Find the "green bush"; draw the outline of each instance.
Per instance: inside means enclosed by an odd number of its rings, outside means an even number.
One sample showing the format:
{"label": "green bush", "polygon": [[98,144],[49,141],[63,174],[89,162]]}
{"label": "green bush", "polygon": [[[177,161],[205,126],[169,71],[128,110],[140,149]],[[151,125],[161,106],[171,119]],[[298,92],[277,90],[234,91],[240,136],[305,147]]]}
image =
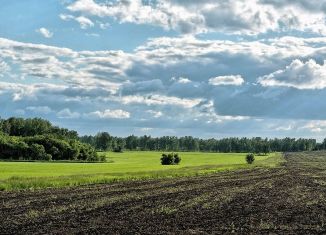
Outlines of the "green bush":
{"label": "green bush", "polygon": [[160,160],[161,160],[161,164],[164,165],[172,165],[173,161],[173,156],[169,154],[168,155],[166,154],[162,154],[162,156]]}
{"label": "green bush", "polygon": [[181,161],[181,159],[178,154],[174,154],[174,164],[179,164]]}
{"label": "green bush", "polygon": [[180,163],[181,161],[181,159],[177,153],[171,153],[167,154],[163,153],[160,160],[161,160],[161,164],[164,165],[176,165]]}
{"label": "green bush", "polygon": [[118,146],[112,150],[114,151],[112,152],[121,153],[123,152],[123,150],[121,146]]}
{"label": "green bush", "polygon": [[91,145],[79,142],[77,132],[53,126],[50,122],[45,120],[36,118],[32,119],[12,118],[6,120],[0,119],[0,159],[9,160],[41,160],[45,161],[58,160],[89,161],[93,162],[98,161],[105,161],[105,158],[98,156],[94,148]]}
{"label": "green bush", "polygon": [[58,139],[58,136],[46,135],[42,135],[30,137],[11,136],[2,134],[0,134],[0,159],[9,160],[45,160],[43,161],[57,160],[89,161],[93,162],[98,161],[103,161],[104,159],[98,156],[94,148],[87,144],[84,144],[76,140]]}
{"label": "green bush", "polygon": [[97,158],[99,162],[106,162],[106,155],[104,154],[97,154]]}
{"label": "green bush", "polygon": [[250,153],[246,155],[246,161],[248,164],[252,164],[255,160],[254,154]]}
{"label": "green bush", "polygon": [[47,159],[47,154],[43,145],[36,144],[32,144],[30,147],[30,153],[33,159],[38,160],[43,160]]}

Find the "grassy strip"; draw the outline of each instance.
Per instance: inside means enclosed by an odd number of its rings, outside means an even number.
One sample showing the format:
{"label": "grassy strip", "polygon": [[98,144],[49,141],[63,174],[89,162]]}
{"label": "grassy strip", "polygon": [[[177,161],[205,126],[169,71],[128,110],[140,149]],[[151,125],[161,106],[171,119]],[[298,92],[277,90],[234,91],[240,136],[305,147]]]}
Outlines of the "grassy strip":
{"label": "grassy strip", "polygon": [[223,171],[227,171],[260,167],[275,167],[280,165],[285,161],[282,154],[276,153],[267,157],[263,160],[257,161],[254,164],[250,165],[244,163],[236,164],[238,163],[224,164],[212,164],[193,166],[190,165],[182,167],[178,166],[173,166],[166,169],[154,170],[147,169],[135,171],[122,171],[118,172],[82,174],[82,173],[73,175],[36,177],[20,176],[12,176],[6,179],[0,180],[0,190],[6,190],[4,191],[31,189],[30,190],[46,188],[55,188],[68,187],[91,184],[110,183],[119,181],[134,180],[155,179],[164,178],[181,177],[201,175],[210,174]]}

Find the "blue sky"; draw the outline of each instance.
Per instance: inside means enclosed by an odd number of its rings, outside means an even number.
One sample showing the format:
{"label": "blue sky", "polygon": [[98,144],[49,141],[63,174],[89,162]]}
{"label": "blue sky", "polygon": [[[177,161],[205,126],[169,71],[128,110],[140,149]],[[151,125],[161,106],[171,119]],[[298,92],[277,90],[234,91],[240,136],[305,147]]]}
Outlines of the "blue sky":
{"label": "blue sky", "polygon": [[326,52],[326,0],[315,2],[304,0],[228,0],[224,1],[208,0],[197,1],[193,0],[46,0],[3,0],[0,8],[0,116],[6,118],[11,116],[30,117],[43,117],[58,125],[78,130],[81,134],[94,134],[100,131],[107,131],[114,135],[125,136],[130,134],[159,136],[166,135],[191,135],[206,138],[218,138],[230,136],[295,137],[311,137],[320,140],[326,136],[326,66],[324,61]]}

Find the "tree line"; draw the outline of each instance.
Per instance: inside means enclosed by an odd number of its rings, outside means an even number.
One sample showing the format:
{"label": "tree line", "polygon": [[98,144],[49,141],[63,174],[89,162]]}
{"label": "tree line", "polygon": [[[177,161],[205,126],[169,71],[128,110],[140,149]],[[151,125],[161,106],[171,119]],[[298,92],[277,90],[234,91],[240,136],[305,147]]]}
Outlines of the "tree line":
{"label": "tree line", "polygon": [[90,161],[105,161],[104,157],[98,155],[94,147],[88,144],[80,142],[78,138],[78,133],[64,128],[60,128],[52,125],[49,121],[38,118],[29,119],[17,118],[10,118],[8,119],[0,119],[0,159],[11,160],[42,160],[46,161],[55,160]]}
{"label": "tree line", "polygon": [[115,137],[106,132],[101,132],[93,136],[91,135],[79,137],[76,131],[70,130],[52,125],[49,121],[38,118],[32,118],[26,119],[13,117],[8,119],[0,119],[0,159],[25,160],[65,160],[88,161],[102,161],[106,158],[97,154],[96,150],[105,151],[118,151],[127,150],[175,152],[180,151],[227,152],[240,152],[263,153],[276,152],[326,150],[326,138],[322,143],[318,143],[315,139],[294,138],[270,139],[257,137],[253,138],[243,138],[203,139],[190,136],[180,137],[173,136],[153,137],[145,135],[141,136]]}
{"label": "tree line", "polygon": [[106,132],[101,132],[93,136],[84,136],[80,137],[80,141],[91,145],[95,148],[102,151],[114,151],[118,149],[149,151],[192,151],[215,152],[248,152],[257,153],[284,152],[309,151],[326,149],[326,139],[321,143],[317,143],[316,139],[307,139],[301,138],[297,139],[293,138],[284,138],[280,139],[278,138],[270,139],[257,137],[253,138],[243,138],[203,139],[190,136],[180,137],[173,136],[153,137],[145,135],[139,137],[132,135],[124,138],[120,137],[115,137]]}

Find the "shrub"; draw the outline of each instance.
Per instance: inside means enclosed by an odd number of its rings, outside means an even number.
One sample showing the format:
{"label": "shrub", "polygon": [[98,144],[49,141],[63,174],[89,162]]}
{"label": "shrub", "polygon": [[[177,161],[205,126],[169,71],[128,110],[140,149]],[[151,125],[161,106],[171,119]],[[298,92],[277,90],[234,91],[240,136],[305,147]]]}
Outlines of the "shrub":
{"label": "shrub", "polygon": [[174,162],[175,164],[179,164],[181,161],[181,159],[178,154],[174,154]]}
{"label": "shrub", "polygon": [[54,146],[52,146],[49,151],[49,152],[53,157],[55,159],[61,158],[58,156],[60,156],[60,152],[58,148]]}
{"label": "shrub", "polygon": [[122,147],[120,146],[119,146],[115,148],[114,147],[113,152],[119,153],[122,153],[123,151]]}
{"label": "shrub", "polygon": [[[31,154],[33,159],[38,160],[46,160],[48,158],[47,154],[43,145],[36,144],[32,144],[30,147],[30,154]],[[51,157],[52,159],[52,156]]]}
{"label": "shrub", "polygon": [[50,154],[46,154],[43,160],[48,161],[52,161],[52,155]]}
{"label": "shrub", "polygon": [[160,160],[161,160],[161,164],[164,165],[171,165],[173,162],[173,158],[170,154],[166,155],[168,154],[162,154],[162,156]]}
{"label": "shrub", "polygon": [[102,162],[106,162],[106,155],[104,154],[98,154],[98,161]]}
{"label": "shrub", "polygon": [[48,161],[55,160],[92,161],[105,161],[105,159],[98,156],[95,150],[91,145],[83,143],[77,140],[77,132],[52,126],[49,122],[41,119],[29,119],[13,118],[6,120],[2,120],[0,117],[0,159],[11,160],[39,160]]}
{"label": "shrub", "polygon": [[252,164],[255,160],[254,154],[250,153],[246,155],[246,161],[248,164]]}
{"label": "shrub", "polygon": [[181,161],[181,159],[177,153],[171,153],[167,154],[163,153],[161,158],[160,161],[161,159],[161,164],[164,165],[176,165],[180,163]]}

